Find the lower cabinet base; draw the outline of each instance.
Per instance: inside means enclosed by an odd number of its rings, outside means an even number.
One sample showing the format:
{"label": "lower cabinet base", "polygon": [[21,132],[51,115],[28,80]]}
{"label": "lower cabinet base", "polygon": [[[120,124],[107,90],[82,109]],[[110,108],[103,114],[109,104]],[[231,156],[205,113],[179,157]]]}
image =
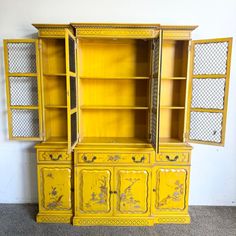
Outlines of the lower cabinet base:
{"label": "lower cabinet base", "polygon": [[72,222],[72,214],[42,214],[38,213],[36,219],[37,223],[67,223],[71,224]]}
{"label": "lower cabinet base", "polygon": [[188,215],[190,214],[185,214],[187,215],[166,215],[156,216],[154,222],[155,220],[155,224],[190,224],[191,220],[190,216]]}
{"label": "lower cabinet base", "polygon": [[123,218],[119,217],[111,217],[113,218],[105,217],[74,217],[70,214],[38,214],[36,218],[37,223],[67,223],[71,225],[72,221],[74,226],[100,226],[98,225],[105,226],[152,226],[155,224],[190,224],[191,220],[189,215],[188,214],[184,215],[164,215],[153,217],[142,217],[138,218],[132,217]]}
{"label": "lower cabinet base", "polygon": [[155,224],[190,224],[191,220],[189,214],[185,214],[187,215],[164,215],[153,217],[142,217],[138,218],[132,217],[123,218],[119,217],[114,217],[110,218],[106,217],[92,217],[94,218],[88,217],[73,217],[73,225],[76,226],[100,226],[98,225],[105,226],[152,226]]}
{"label": "lower cabinet base", "polygon": [[136,217],[128,217],[124,218],[118,217],[92,217],[94,218],[89,217],[85,218],[86,217],[74,217],[73,220],[73,225],[76,226],[99,226],[97,225],[106,226],[150,226],[154,225],[154,218],[152,217],[144,217],[140,218]]}

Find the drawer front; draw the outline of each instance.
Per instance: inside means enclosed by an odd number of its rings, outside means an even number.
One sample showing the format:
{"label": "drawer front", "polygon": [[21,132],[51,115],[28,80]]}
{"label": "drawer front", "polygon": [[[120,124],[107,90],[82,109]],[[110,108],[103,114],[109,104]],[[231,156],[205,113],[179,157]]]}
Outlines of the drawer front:
{"label": "drawer front", "polygon": [[162,152],[157,155],[157,161],[159,162],[163,162],[161,163],[165,162],[169,164],[171,163],[172,164],[185,163],[189,163],[190,161],[190,154],[187,152]]}
{"label": "drawer front", "polygon": [[112,163],[110,164],[119,163],[135,163],[137,164],[150,163],[150,153],[103,153],[76,153],[76,158],[75,163],[85,164],[88,163],[88,164],[95,163],[108,163],[106,164]]}
{"label": "drawer front", "polygon": [[43,151],[38,151],[38,155],[37,156],[38,162],[60,162],[71,161],[71,154],[69,154],[65,151],[51,150],[41,150]]}

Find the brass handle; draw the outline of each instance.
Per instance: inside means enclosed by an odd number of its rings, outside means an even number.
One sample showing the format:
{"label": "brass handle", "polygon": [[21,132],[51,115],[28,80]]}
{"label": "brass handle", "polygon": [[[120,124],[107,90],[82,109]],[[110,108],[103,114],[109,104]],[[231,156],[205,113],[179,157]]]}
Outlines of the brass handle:
{"label": "brass handle", "polygon": [[132,160],[136,163],[142,163],[145,159],[144,155],[140,160],[136,160],[136,159],[133,155]]}
{"label": "brass handle", "polygon": [[83,156],[83,158],[84,162],[89,163],[95,162],[93,161],[96,160],[96,156],[92,156],[94,157],[90,160],[87,159],[87,156]]}
{"label": "brass handle", "polygon": [[59,160],[62,156],[61,154],[59,155],[57,155],[59,156],[55,158],[55,156],[54,158],[52,154],[48,155],[50,156],[51,160],[55,161]]}
{"label": "brass handle", "polygon": [[176,160],[180,157],[178,155],[176,156],[172,159],[171,160],[170,156],[167,155],[166,158],[168,161],[178,161]]}
{"label": "brass handle", "polygon": [[117,194],[117,191],[109,191],[110,194]]}

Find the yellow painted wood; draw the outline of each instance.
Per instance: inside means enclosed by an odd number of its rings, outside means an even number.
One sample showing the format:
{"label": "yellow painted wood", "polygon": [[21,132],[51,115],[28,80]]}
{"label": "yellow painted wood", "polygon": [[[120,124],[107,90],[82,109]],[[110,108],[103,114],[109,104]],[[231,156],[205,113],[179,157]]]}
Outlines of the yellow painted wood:
{"label": "yellow painted wood", "polygon": [[[40,69],[34,74],[7,73],[6,76],[30,76],[37,77],[39,84],[39,96],[42,103],[37,106],[9,106],[9,109],[39,109],[42,124],[41,129],[44,142],[36,145],[37,155],[39,206],[37,222],[58,223],[72,223],[78,226],[100,225],[125,226],[149,226],[155,224],[186,224],[191,222],[188,212],[188,199],[191,156],[191,147],[186,143],[188,130],[191,82],[190,47],[191,31],[197,26],[162,26],[158,24],[82,24],[61,25],[39,24],[34,25],[39,31],[39,40],[28,41],[37,43],[39,54],[37,64]],[[156,119],[158,124],[155,131],[156,149],[150,143],[150,133],[152,129],[150,119],[153,112],[152,101],[152,80],[157,80],[157,106]],[[69,60],[69,37],[76,41],[76,72],[70,71]],[[71,143],[71,114],[77,114],[79,137],[79,142],[76,146]],[[231,48],[230,38],[227,69],[227,74],[193,76],[197,78],[226,78],[226,95],[228,91],[228,82]],[[77,99],[76,108],[71,109],[70,77],[76,77]],[[153,39],[159,39],[159,55],[154,59],[153,46]],[[198,111],[222,112],[226,115],[226,108],[222,110],[191,109]],[[159,72],[153,73],[154,60],[158,60]],[[212,41],[199,41],[194,43],[203,43]],[[73,36],[73,26],[77,37]],[[222,125],[225,131],[225,118]],[[5,58],[7,71],[7,59]]]}
{"label": "yellow painted wood", "polygon": [[112,168],[108,167],[76,167],[75,170],[75,216],[83,215],[90,216],[96,215],[97,216],[104,216],[111,215],[113,211],[112,206],[112,201],[113,195],[109,192],[112,190],[111,187],[113,184],[113,173]]}
{"label": "yellow painted wood", "polygon": [[62,212],[62,214],[67,213],[72,213],[72,199],[71,190],[72,184],[71,180],[72,176],[72,170],[70,165],[59,165],[61,166],[50,165],[38,165],[38,174],[39,208],[40,213],[46,212],[52,213],[58,213]]}
{"label": "yellow painted wood", "polygon": [[153,169],[153,189],[152,208],[153,214],[158,215],[158,214],[171,215],[177,213],[183,214],[183,212],[187,212],[188,208],[188,200],[189,178],[189,167],[185,166],[186,167],[166,166],[158,166]]}
{"label": "yellow painted wood", "polygon": [[128,152],[129,153],[117,152],[104,152],[106,153],[99,151],[101,152],[88,152],[76,153],[75,155],[75,159],[74,163],[77,164],[102,164],[100,163],[109,164],[124,164],[122,163],[131,164],[137,164],[137,165],[145,163],[145,164],[150,163],[151,157],[151,153],[135,153],[137,152],[132,153]]}
{"label": "yellow painted wood", "polygon": [[[8,127],[9,139],[16,140],[24,140],[28,141],[30,140],[34,141],[38,140],[42,140],[44,135],[43,132],[42,110],[41,84],[40,71],[39,50],[39,40],[35,39],[13,39],[9,40],[4,40],[4,53],[5,71],[6,85],[7,103],[8,123]],[[36,77],[32,79],[37,79],[38,97],[38,105],[37,107],[33,106],[11,106],[11,101],[10,82],[9,80],[11,76],[20,77],[29,76]],[[8,43],[15,43],[19,44],[24,43],[33,43],[35,47],[36,69],[36,73],[17,73],[19,72],[11,73],[9,71],[9,62],[8,47]],[[38,137],[27,137],[21,136],[23,137],[15,136],[13,134],[13,130],[12,117],[11,110],[14,109],[24,109],[28,110],[32,109],[36,109],[38,110],[39,128],[39,133]]]}
{"label": "yellow painted wood", "polygon": [[[227,111],[228,97],[229,85],[230,67],[231,63],[232,43],[232,38],[219,38],[215,39],[211,39],[197,40],[192,41],[191,52],[191,57],[189,69],[190,76],[189,81],[188,105],[187,124],[187,139],[193,142],[197,143],[224,146],[225,140],[226,123]],[[211,74],[207,75],[205,74],[201,75],[201,74],[196,76],[196,78],[209,79],[214,78],[212,79],[221,78],[225,78],[225,82],[224,101],[224,106],[223,110],[209,109],[204,109],[200,108],[196,109],[191,107],[192,93],[192,81],[195,77],[195,75],[193,75],[194,68],[194,64],[195,46],[199,44],[220,43],[220,42],[224,42],[228,44],[228,49],[226,57],[226,70],[225,74],[217,74],[213,75]],[[213,142],[202,140],[191,140],[189,136],[190,130],[191,129],[190,124],[191,124],[190,115],[191,111],[206,112],[220,112],[223,114],[222,123],[221,138],[220,142],[216,142],[212,141]],[[209,123],[214,122],[213,120]],[[216,53],[218,52],[213,52]]]}
{"label": "yellow painted wood", "polygon": [[143,215],[149,215],[150,207],[150,190],[149,185],[150,187],[151,174],[149,168],[131,167],[127,168],[123,168],[115,168],[115,189],[114,206],[115,212],[114,210],[114,215],[121,215],[119,216],[128,215],[136,216]]}

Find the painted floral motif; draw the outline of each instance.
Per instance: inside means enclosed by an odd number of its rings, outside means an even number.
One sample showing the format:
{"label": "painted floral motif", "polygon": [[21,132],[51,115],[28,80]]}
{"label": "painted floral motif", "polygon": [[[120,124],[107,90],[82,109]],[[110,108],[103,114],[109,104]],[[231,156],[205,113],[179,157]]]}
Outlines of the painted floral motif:
{"label": "painted floral motif", "polygon": [[158,203],[159,207],[161,207],[165,205],[170,201],[172,201],[176,202],[181,201],[182,198],[184,193],[184,185],[179,182],[181,181],[177,180],[176,179],[174,191],[171,195],[169,195],[163,199]]}
{"label": "painted floral motif", "polygon": [[57,189],[57,188],[52,186],[52,189],[50,193],[49,194],[50,198],[50,202],[48,203],[47,207],[52,210],[56,208],[58,208],[62,206],[62,201],[63,195],[59,195]]}
{"label": "painted floral motif", "polygon": [[127,179],[126,179],[130,184],[124,189],[123,193],[120,194],[120,202],[122,207],[124,208],[128,207],[129,209],[132,208],[140,208],[140,201],[136,200],[135,199],[132,192],[132,188],[136,182],[137,184],[137,182],[141,180],[137,178],[129,178]]}
{"label": "painted floral motif", "polygon": [[98,180],[99,186],[100,191],[98,193],[94,192],[91,193],[91,199],[90,197],[89,202],[86,203],[86,207],[89,208],[93,206],[91,205],[98,204],[107,204],[107,178],[105,176],[101,176],[103,177]]}

